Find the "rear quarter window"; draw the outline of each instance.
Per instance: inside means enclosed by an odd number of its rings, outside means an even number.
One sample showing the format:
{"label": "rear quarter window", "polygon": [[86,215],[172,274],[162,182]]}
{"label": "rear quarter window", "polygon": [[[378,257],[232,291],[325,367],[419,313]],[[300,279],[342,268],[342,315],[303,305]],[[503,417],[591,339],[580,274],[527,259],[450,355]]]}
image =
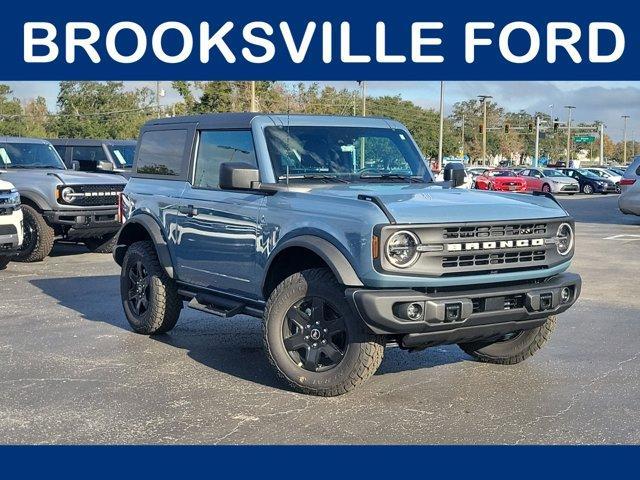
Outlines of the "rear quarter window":
{"label": "rear quarter window", "polygon": [[184,156],[188,135],[188,129],[173,129],[169,130],[158,130],[148,131],[144,133],[141,139],[136,168],[137,174],[173,177],[180,177],[184,175],[186,167],[184,160]]}

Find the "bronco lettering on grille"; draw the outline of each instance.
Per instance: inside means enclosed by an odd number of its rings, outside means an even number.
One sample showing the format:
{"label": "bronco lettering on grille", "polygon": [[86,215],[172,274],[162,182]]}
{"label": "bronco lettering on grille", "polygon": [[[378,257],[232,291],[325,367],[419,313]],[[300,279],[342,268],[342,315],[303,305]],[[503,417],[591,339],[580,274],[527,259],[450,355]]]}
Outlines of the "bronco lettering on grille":
{"label": "bronco lettering on grille", "polygon": [[497,241],[477,242],[457,243],[447,244],[446,247],[447,251],[452,252],[482,250],[490,250],[512,248],[520,248],[534,246],[544,246],[544,239],[540,238],[536,238],[534,239],[527,239],[507,240]]}

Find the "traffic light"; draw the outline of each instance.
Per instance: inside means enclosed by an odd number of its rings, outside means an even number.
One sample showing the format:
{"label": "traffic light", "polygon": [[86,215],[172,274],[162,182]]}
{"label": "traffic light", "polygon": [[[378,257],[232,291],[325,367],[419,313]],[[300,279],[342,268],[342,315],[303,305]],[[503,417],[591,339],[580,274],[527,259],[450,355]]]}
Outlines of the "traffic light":
{"label": "traffic light", "polygon": [[508,134],[510,130],[510,126],[509,124],[505,124],[504,127],[504,133],[507,134]]}
{"label": "traffic light", "polygon": [[557,132],[559,128],[559,119],[557,118],[554,120],[553,127],[554,132]]}
{"label": "traffic light", "polygon": [[483,132],[483,126],[481,123],[479,126],[479,133],[482,134]]}
{"label": "traffic light", "polygon": [[533,123],[529,123],[528,125],[528,129],[529,133],[532,133],[534,129],[534,125]]}

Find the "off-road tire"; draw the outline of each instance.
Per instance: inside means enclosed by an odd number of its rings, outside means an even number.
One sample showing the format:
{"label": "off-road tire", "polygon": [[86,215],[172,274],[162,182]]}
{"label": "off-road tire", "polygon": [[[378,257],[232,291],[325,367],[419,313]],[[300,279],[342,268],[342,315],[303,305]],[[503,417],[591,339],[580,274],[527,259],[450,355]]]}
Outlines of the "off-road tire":
{"label": "off-road tire", "polygon": [[[151,241],[141,241],[133,244],[129,247],[125,255],[122,266],[120,283],[121,289],[121,298],[127,319],[133,330],[138,333],[148,335],[161,334],[170,331],[176,324],[183,306],[183,302],[178,294],[177,287],[173,279],[168,276],[159,262],[155,248]],[[129,271],[140,260],[149,276],[148,309],[141,315],[136,315],[128,301],[129,289]]]}
{"label": "off-road tire", "polygon": [[6,256],[0,256],[0,271],[6,269],[6,268],[10,261],[10,258]]}
{"label": "off-road tire", "polygon": [[497,364],[510,365],[519,363],[534,355],[546,342],[549,338],[556,325],[556,316],[550,316],[543,325],[529,330],[524,330],[514,337],[507,340],[495,342],[476,342],[459,344],[460,348],[478,361]]}
{"label": "off-road tire", "polygon": [[116,243],[117,238],[117,234],[111,234],[99,237],[87,238],[82,241],[88,249],[93,253],[112,253]]}
{"label": "off-road tire", "polygon": [[[264,314],[264,345],[269,360],[278,374],[292,387],[302,393],[327,397],[345,394],[366,381],[376,372],[382,361],[384,350],[384,337],[371,333],[363,323],[353,312],[344,295],[344,287],[339,284],[330,270],[323,268],[307,270],[291,275],[279,284],[268,298]],[[344,321],[347,332],[347,346],[343,359],[330,370],[317,372],[304,369],[295,363],[285,348],[282,331],[287,311],[297,302],[307,297],[320,297],[329,301],[338,310]]]}
{"label": "off-road tire", "polygon": [[[31,206],[22,204],[24,220],[25,237],[22,248],[15,258],[16,261],[23,262],[38,262],[43,260],[50,254],[54,244],[54,230],[47,223],[41,213]],[[34,242],[28,242],[27,228],[33,228],[32,233],[34,236]]]}

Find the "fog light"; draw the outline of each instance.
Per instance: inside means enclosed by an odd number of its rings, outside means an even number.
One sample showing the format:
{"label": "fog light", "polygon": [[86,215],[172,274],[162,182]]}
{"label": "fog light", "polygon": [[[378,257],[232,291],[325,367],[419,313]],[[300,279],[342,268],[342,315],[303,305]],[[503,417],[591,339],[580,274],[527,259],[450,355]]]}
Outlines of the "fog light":
{"label": "fog light", "polygon": [[422,318],[423,314],[423,308],[421,304],[417,303],[412,303],[407,306],[406,313],[407,317],[411,320],[419,320]]}
{"label": "fog light", "polygon": [[566,287],[563,287],[561,291],[561,301],[562,303],[566,303],[570,300],[571,296],[571,292],[570,288]]}

